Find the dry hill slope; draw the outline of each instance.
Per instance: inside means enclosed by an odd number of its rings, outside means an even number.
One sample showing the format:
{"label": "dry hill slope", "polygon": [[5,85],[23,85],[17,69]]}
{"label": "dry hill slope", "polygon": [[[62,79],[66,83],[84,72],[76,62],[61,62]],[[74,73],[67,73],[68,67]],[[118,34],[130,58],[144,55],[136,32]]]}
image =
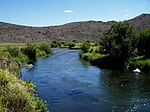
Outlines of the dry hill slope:
{"label": "dry hill slope", "polygon": [[[87,21],[83,22],[75,22],[62,25],[58,26],[40,27],[32,27],[17,25],[1,22],[0,23],[0,42],[20,42],[32,42],[51,41],[72,41],[74,40],[79,41],[86,40],[97,41],[101,37],[103,32],[109,28],[110,28],[112,22],[93,21]],[[128,21],[135,29],[139,31],[140,30],[143,28],[150,28],[150,14],[143,14],[141,15],[136,17]]]}

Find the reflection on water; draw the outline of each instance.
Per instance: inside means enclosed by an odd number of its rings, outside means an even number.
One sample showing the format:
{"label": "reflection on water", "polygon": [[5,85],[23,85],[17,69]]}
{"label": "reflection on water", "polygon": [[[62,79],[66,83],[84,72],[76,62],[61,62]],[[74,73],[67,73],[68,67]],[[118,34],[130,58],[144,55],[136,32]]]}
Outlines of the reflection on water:
{"label": "reflection on water", "polygon": [[[110,112],[114,106],[118,112],[123,111],[130,107],[133,102],[138,98],[140,102],[138,110],[142,112],[149,112],[150,108],[149,106],[150,98],[150,78],[147,73],[143,75],[141,74],[134,74],[128,71],[115,71],[100,69],[94,66],[91,66],[87,61],[79,60],[78,51],[76,50],[65,50],[64,52],[60,52],[50,57],[37,59],[37,62],[33,63],[34,67],[31,69],[21,68],[22,76],[23,80],[31,80],[36,86],[37,92],[40,97],[48,102],[48,109],[52,112]],[[60,50],[59,48],[55,50]]]}

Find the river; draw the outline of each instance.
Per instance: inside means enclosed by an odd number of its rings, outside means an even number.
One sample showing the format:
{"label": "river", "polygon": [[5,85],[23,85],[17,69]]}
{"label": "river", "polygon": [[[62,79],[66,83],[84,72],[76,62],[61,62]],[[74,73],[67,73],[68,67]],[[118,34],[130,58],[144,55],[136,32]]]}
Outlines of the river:
{"label": "river", "polygon": [[[113,71],[99,68],[91,65],[87,62],[79,59],[78,50],[65,50],[65,51],[57,53],[49,57],[40,58],[35,62],[33,63],[34,67],[30,69],[25,69],[27,68],[22,67],[21,71],[23,80],[30,81],[35,85],[36,85],[36,89],[38,96],[44,100],[46,100],[48,104],[48,108],[50,112],[111,112],[113,107],[118,112],[122,112],[126,110],[138,99],[141,100],[138,107],[138,111],[143,112],[150,112],[150,76],[147,74],[135,74],[131,72],[127,71],[121,72],[123,71]],[[54,49],[57,50],[63,50],[61,49]]]}

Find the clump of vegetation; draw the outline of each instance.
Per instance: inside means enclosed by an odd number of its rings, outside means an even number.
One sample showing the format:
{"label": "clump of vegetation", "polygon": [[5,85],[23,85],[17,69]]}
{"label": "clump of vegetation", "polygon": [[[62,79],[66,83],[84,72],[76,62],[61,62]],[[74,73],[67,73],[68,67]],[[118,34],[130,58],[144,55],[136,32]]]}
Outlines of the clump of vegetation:
{"label": "clump of vegetation", "polygon": [[12,57],[17,57],[19,55],[20,51],[18,47],[12,46],[10,46],[10,45],[6,47],[7,51],[11,54]]}
{"label": "clump of vegetation", "polygon": [[[42,112],[46,112],[46,104],[37,98],[38,97],[33,96],[33,92],[35,91],[35,86],[33,84],[29,83],[27,83],[21,80],[16,77],[11,73],[10,73],[6,70],[0,70],[0,103],[0,111],[5,112],[33,112],[37,111]],[[39,105],[41,106],[38,106]]]}
{"label": "clump of vegetation", "polygon": [[[18,63],[19,66],[21,66],[21,63],[26,61],[29,60],[28,56],[22,53],[19,47],[13,46],[9,46],[11,45],[7,46],[6,47],[6,51],[5,49],[3,53],[5,53],[9,54],[9,58],[5,59],[8,61],[14,60],[14,61]],[[5,55],[5,57],[6,57],[6,56]]]}
{"label": "clump of vegetation", "polygon": [[60,43],[59,43],[55,41],[54,40],[51,44],[51,48],[53,48],[60,47]]}
{"label": "clump of vegetation", "polygon": [[104,54],[100,54],[96,53],[97,54],[89,53],[84,53],[82,56],[83,59],[91,61],[94,61],[105,57],[109,55]]}
{"label": "clump of vegetation", "polygon": [[81,49],[83,53],[87,53],[89,51],[90,47],[90,42],[83,42],[80,48]]}
{"label": "clump of vegetation", "polygon": [[[115,22],[111,27],[111,28],[104,32],[103,37],[101,38],[99,43],[95,43],[85,42],[81,45],[81,49],[79,52],[80,57],[89,61],[92,62],[91,60],[97,60],[95,61],[94,62],[95,64],[101,67],[101,66],[112,69],[121,69],[128,68],[132,69],[139,68],[143,70],[144,71],[148,71],[150,68],[149,60],[150,58],[150,33],[150,29],[144,29],[139,32],[136,32],[133,28],[133,27],[128,24],[130,23],[124,22]],[[105,54],[104,57],[98,58],[98,56],[103,55],[101,54]],[[140,56],[141,57],[143,57],[140,60],[136,58]],[[107,66],[106,64],[107,62]],[[109,62],[109,66],[108,64]]]}
{"label": "clump of vegetation", "polygon": [[139,34],[138,48],[138,51],[139,55],[142,55],[146,58],[150,58],[150,29],[144,29],[140,31]]}
{"label": "clump of vegetation", "polygon": [[75,45],[75,43],[74,42],[70,42],[68,43],[69,49],[70,49],[74,47]]}
{"label": "clump of vegetation", "polygon": [[46,56],[46,52],[44,51],[42,51],[38,49],[36,49],[36,56],[37,58],[40,57]]}
{"label": "clump of vegetation", "polygon": [[[47,110],[47,104],[36,96],[34,94],[35,90],[35,86],[30,82],[26,82],[20,79],[20,68],[23,62],[31,60],[36,59],[37,55],[39,56],[47,54],[45,49],[47,49],[45,46],[36,44],[26,44],[28,45],[20,48],[16,46],[7,46],[2,48],[4,49],[0,49],[0,111],[3,112],[46,112]],[[38,49],[37,45],[41,47]]]}
{"label": "clump of vegetation", "polygon": [[118,60],[117,63],[122,66],[124,66],[126,61],[128,60],[126,59],[133,57],[135,55],[134,52],[136,48],[137,38],[136,33],[133,28],[128,24],[130,23],[124,22],[119,22],[111,26],[111,28],[104,33],[104,37],[101,39],[100,44],[102,47],[102,51],[100,52],[108,54],[112,57],[112,59]]}
{"label": "clump of vegetation", "polygon": [[37,48],[42,51],[43,51],[47,54],[50,54],[52,52],[50,43],[48,43],[44,42],[44,43],[39,44]]}
{"label": "clump of vegetation", "polygon": [[64,48],[69,48],[70,49],[75,47],[76,46],[76,42],[72,42],[74,41],[70,42],[61,42],[59,47]]}
{"label": "clump of vegetation", "polygon": [[129,63],[128,67],[129,65],[129,69],[132,69],[130,70],[137,68],[138,68],[144,71],[149,71],[150,67],[150,59],[137,59],[139,60],[135,59],[136,60],[132,59],[130,61],[129,59],[128,65]]}
{"label": "clump of vegetation", "polygon": [[36,46],[32,44],[27,44],[27,46],[26,47],[22,49],[22,52],[29,57],[30,60],[35,60],[36,58]]}

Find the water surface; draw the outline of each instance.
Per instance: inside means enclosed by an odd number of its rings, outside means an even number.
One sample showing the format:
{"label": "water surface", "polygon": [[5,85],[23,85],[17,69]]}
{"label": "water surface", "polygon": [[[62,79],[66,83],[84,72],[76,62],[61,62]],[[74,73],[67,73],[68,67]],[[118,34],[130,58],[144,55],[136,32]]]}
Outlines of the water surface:
{"label": "water surface", "polygon": [[[78,50],[65,50],[64,52],[60,52],[53,55],[49,57],[39,59],[34,63],[34,67],[31,69],[22,68],[21,71],[23,80],[29,80],[36,85],[36,90],[39,97],[47,101],[50,112],[111,112],[113,107],[119,112],[123,111],[130,107],[137,98],[140,100],[138,111],[143,112],[149,112],[150,108],[150,76],[147,74],[134,74],[128,71],[120,72],[122,71],[114,71],[102,69],[91,65],[89,63],[79,59]],[[56,50],[61,50],[60,48]]]}

